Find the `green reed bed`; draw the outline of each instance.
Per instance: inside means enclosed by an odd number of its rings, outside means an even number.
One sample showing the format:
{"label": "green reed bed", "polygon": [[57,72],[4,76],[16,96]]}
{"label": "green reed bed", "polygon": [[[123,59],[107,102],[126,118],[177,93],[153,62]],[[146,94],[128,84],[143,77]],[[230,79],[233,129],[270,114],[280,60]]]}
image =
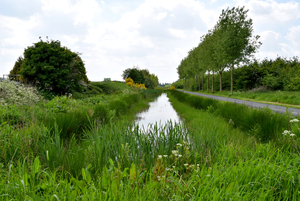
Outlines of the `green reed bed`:
{"label": "green reed bed", "polygon": [[[293,143],[298,145],[300,142],[299,137],[284,135],[279,136],[282,147],[277,143],[272,142],[261,144],[257,140],[238,129],[234,128],[233,124],[227,121],[215,114],[203,110],[199,110],[181,102],[169,94],[172,104],[182,118],[185,118],[188,125],[191,140],[196,148],[195,153],[201,153],[202,156],[206,156],[204,166],[207,168],[201,169],[202,175],[197,181],[201,187],[197,188],[197,198],[201,198],[205,200],[278,200],[295,200],[299,199],[300,182],[299,173],[299,154],[292,145]],[[298,129],[298,122],[294,120],[292,128]]]}
{"label": "green reed bed", "polygon": [[[64,136],[63,131],[59,126],[59,121],[54,121],[51,128],[43,124],[29,124],[23,127],[1,123],[0,130],[0,200],[231,200],[299,200],[299,167],[300,157],[295,148],[299,142],[297,138],[289,133],[297,129],[298,121],[291,122],[291,131],[287,131],[279,137],[282,142],[282,147],[272,142],[262,144],[253,137],[245,134],[245,131],[239,129],[220,116],[203,110],[199,110],[178,101],[170,96],[173,106],[185,120],[187,127],[182,125],[169,123],[162,126],[152,125],[149,130],[143,130],[131,123],[132,115],[145,106],[143,99],[137,99],[133,97],[120,99],[126,103],[127,112],[121,108],[119,117],[116,106],[113,110],[115,117],[105,123],[98,119],[91,119],[95,113],[102,114],[105,110],[97,104],[91,104],[91,108],[84,106],[86,114],[89,118],[89,124],[77,135]],[[48,119],[47,114],[41,120]]]}
{"label": "green reed bed", "polygon": [[[5,129],[5,134],[15,140],[19,140],[13,147],[22,146],[26,147],[21,151],[11,154],[7,161],[1,161],[0,195],[2,200],[130,200],[254,200],[299,200],[299,165],[300,159],[298,155],[279,149],[271,143],[261,144],[234,127],[223,119],[205,111],[198,110],[171,98],[173,106],[186,121],[188,129],[181,125],[169,123],[161,127],[153,124],[150,130],[142,130],[129,123],[124,115],[124,121],[109,123],[100,126],[95,122],[83,133],[80,139],[71,138],[67,141],[61,138],[60,132],[55,126],[53,138],[46,126],[36,130],[34,136],[29,136],[31,132],[27,132],[27,139],[35,139],[34,144],[27,145],[28,140],[23,140],[26,135],[2,125]],[[38,140],[34,138],[40,136]]]}
{"label": "green reed bed", "polygon": [[[290,128],[289,122],[290,118],[288,115],[283,115],[272,112],[269,108],[263,109],[253,109],[245,105],[239,105],[234,103],[228,102],[224,102],[203,97],[188,94],[177,91],[172,91],[172,95],[179,100],[188,104],[198,109],[207,110],[212,113],[214,113],[222,117],[227,121],[232,123],[236,127],[238,127],[246,132],[250,135],[254,135],[263,142],[267,142],[269,140],[275,140],[279,138],[284,130]],[[297,136],[300,137],[298,130],[297,132]]]}

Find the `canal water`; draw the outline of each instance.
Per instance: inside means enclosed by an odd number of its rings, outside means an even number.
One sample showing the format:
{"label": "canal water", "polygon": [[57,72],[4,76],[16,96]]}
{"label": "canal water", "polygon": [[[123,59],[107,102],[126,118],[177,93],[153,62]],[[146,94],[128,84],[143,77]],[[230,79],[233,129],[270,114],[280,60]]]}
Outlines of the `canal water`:
{"label": "canal water", "polygon": [[159,126],[172,122],[172,124],[179,123],[181,124],[182,122],[179,117],[177,113],[172,106],[166,93],[164,93],[158,97],[155,101],[149,103],[149,108],[145,111],[142,112],[138,114],[137,115],[136,125],[137,125],[141,128],[147,129],[153,125],[157,124]]}

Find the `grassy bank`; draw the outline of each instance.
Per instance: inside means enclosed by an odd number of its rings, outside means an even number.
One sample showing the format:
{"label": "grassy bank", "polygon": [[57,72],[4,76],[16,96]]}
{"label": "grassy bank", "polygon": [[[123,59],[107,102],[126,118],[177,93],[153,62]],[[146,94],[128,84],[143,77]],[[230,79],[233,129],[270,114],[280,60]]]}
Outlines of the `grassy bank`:
{"label": "grassy bank", "polygon": [[[236,127],[240,128],[249,135],[255,136],[255,137],[263,142],[266,142],[270,140],[276,140],[281,136],[283,131],[291,127],[290,122],[289,124],[290,116],[288,115],[283,115],[276,113],[272,112],[269,108],[261,109],[253,109],[245,105],[242,105],[210,99],[209,98],[192,95],[177,91],[172,91],[172,95],[176,97],[179,100],[190,105],[191,106],[198,109],[206,110],[219,116],[223,118],[228,122],[230,121]],[[298,130],[294,130],[295,134],[300,138],[300,133]]]}
{"label": "grassy bank", "polygon": [[[203,199],[208,200],[298,200],[300,195],[299,192],[300,188],[299,169],[298,163],[300,158],[298,153],[293,145],[299,144],[299,136],[296,138],[284,135],[278,136],[282,142],[281,145],[272,141],[265,143],[260,143],[257,139],[252,136],[247,135],[247,132],[236,129],[232,123],[216,114],[203,109],[197,109],[179,101],[169,93],[169,96],[173,106],[182,118],[186,119],[188,129],[195,147],[198,149],[196,153],[202,153],[205,158],[206,165],[202,170],[197,185],[201,186],[198,190],[198,196]],[[287,149],[287,147],[293,147],[292,149]]]}
{"label": "grassy bank", "polygon": [[221,91],[215,91],[214,93],[205,91],[199,91],[197,92],[212,95],[234,98],[244,100],[253,101],[257,102],[273,104],[283,106],[289,107],[300,108],[300,94],[299,92],[291,91],[280,91],[260,90],[254,91],[256,90],[252,91],[248,91],[244,92],[240,91],[235,91],[232,95],[229,91],[225,91],[219,92]]}

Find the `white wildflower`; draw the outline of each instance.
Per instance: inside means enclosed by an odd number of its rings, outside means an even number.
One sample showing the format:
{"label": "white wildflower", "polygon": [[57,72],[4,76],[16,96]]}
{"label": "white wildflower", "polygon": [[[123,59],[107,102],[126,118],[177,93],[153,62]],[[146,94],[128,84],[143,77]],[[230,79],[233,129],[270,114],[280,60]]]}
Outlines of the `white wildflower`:
{"label": "white wildflower", "polygon": [[167,158],[169,156],[167,155],[163,155],[163,157]]}
{"label": "white wildflower", "polygon": [[176,146],[181,147],[183,145],[181,143],[177,143]]}
{"label": "white wildflower", "polygon": [[290,122],[299,122],[299,120],[295,118],[295,119],[290,120]]}
{"label": "white wildflower", "polygon": [[162,159],[162,155],[158,155],[158,159]]}
{"label": "white wildflower", "polygon": [[290,134],[291,137],[295,136],[295,134],[291,133],[293,134]]}
{"label": "white wildflower", "polygon": [[179,158],[183,156],[179,154],[178,156]]}
{"label": "white wildflower", "polygon": [[184,164],[185,168],[186,167],[190,164]]}
{"label": "white wildflower", "polygon": [[282,132],[283,135],[290,134],[292,132],[288,130],[284,130],[283,134]]}
{"label": "white wildflower", "polygon": [[174,155],[178,154],[178,150],[172,150],[172,154]]}

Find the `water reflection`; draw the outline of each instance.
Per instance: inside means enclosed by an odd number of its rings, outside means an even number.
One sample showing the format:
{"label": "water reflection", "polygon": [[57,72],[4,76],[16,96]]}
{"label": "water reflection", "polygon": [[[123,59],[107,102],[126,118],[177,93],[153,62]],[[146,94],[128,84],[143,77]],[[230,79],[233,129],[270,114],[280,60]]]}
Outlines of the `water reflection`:
{"label": "water reflection", "polygon": [[173,108],[167,96],[167,94],[163,93],[162,95],[157,98],[154,102],[149,103],[150,106],[149,109],[138,114],[137,113],[137,117],[136,124],[140,127],[144,127],[145,130],[149,127],[149,124],[153,124],[163,125],[170,121],[174,123],[182,123],[179,116]]}

